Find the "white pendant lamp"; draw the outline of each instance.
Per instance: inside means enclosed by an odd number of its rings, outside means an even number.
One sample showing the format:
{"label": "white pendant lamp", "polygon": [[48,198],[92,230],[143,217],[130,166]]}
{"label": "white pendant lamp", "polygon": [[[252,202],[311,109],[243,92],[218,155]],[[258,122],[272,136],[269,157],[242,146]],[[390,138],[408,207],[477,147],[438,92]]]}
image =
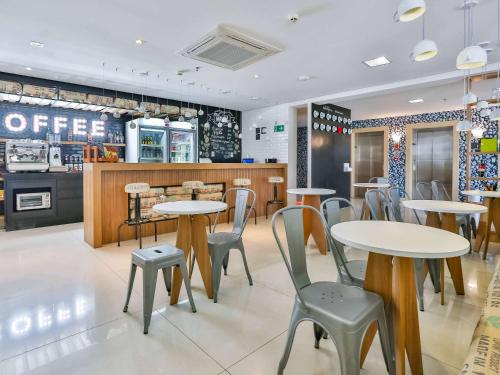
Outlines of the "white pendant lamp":
{"label": "white pendant lamp", "polygon": [[484,48],[473,44],[473,20],[472,11],[478,1],[464,0],[462,7],[464,11],[464,48],[458,55],[456,59],[456,68],[462,70],[469,70],[484,67],[487,63],[487,54]]}
{"label": "white pendant lamp", "polygon": [[463,132],[470,131],[472,128],[472,123],[468,120],[464,119],[466,120],[461,120],[456,126],[456,131]]}
{"label": "white pendant lamp", "polygon": [[471,134],[476,138],[482,138],[484,133],[484,128],[477,126],[471,130]]}
{"label": "white pendant lamp", "polygon": [[119,119],[121,116],[121,115],[118,111],[114,111],[116,112],[113,112],[113,116],[115,119]]}
{"label": "white pendant lamp", "polygon": [[431,59],[437,55],[438,51],[437,44],[433,41],[428,39],[424,39],[417,43],[417,44],[414,48],[410,58],[414,61],[418,62],[427,60]]}
{"label": "white pendant lamp", "polygon": [[489,108],[489,103],[487,102],[488,101],[482,100],[477,103],[477,109],[480,110],[484,109]]}
{"label": "white pendant lamp", "polygon": [[500,109],[498,106],[491,111],[490,117],[490,121],[496,121],[500,120]]}
{"label": "white pendant lamp", "polygon": [[426,5],[424,0],[402,0],[400,3],[396,12],[394,15],[394,20],[397,22],[407,22],[412,21],[418,18],[424,14],[426,10]]}
{"label": "white pendant lamp", "polygon": [[107,121],[108,119],[108,115],[105,113],[101,113],[100,118],[101,121]]}
{"label": "white pendant lamp", "polygon": [[487,53],[482,47],[478,46],[468,46],[461,51],[457,57],[456,62],[456,68],[462,70],[466,70],[479,68],[484,67],[487,63]]}
{"label": "white pendant lamp", "polygon": [[477,103],[477,97],[474,93],[470,92],[468,92],[463,96],[462,101],[464,105],[474,104]]}

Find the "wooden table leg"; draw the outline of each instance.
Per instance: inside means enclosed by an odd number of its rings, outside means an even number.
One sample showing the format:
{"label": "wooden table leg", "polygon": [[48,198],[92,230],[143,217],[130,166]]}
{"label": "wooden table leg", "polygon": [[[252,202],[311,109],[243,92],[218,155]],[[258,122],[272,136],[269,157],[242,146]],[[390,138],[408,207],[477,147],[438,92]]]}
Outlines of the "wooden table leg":
{"label": "wooden table leg", "polygon": [[[365,276],[364,289],[379,294],[384,300],[387,309],[390,305],[392,294],[392,256],[373,253],[369,253],[367,268]],[[365,334],[361,350],[360,364],[362,367],[372,343],[377,330],[377,323],[373,322]]]}
{"label": "wooden table leg", "polygon": [[423,375],[421,346],[419,328],[418,313],[416,299],[416,292],[413,262],[412,258],[395,257],[393,263],[394,274],[393,275],[392,297],[394,328],[396,368],[396,374],[405,374],[405,360],[407,355],[412,375]]}
{"label": "wooden table leg", "polygon": [[480,214],[480,218],[477,229],[476,237],[473,249],[475,252],[479,252],[482,244],[486,237],[488,230],[488,221],[491,229],[491,220],[492,198],[488,197],[483,197],[483,205],[487,207],[488,211]]}
{"label": "wooden table leg", "polygon": [[[321,254],[325,255],[327,252],[327,246],[323,226],[321,221],[319,217],[315,214],[309,210],[304,210],[304,238],[305,244],[307,244],[308,239],[311,234]],[[320,206],[320,195],[305,195],[303,201],[305,206],[306,205],[312,206],[319,210]]]}
{"label": "wooden table leg", "polygon": [[[454,257],[452,258],[447,258],[446,260],[454,286],[457,295],[464,295],[464,287],[463,276],[460,257]],[[453,213],[442,213],[442,229],[458,234],[458,226],[456,222],[456,215]]]}
{"label": "wooden table leg", "polygon": [[[181,215],[178,219],[178,227],[177,232],[176,247],[184,251],[186,259],[191,251],[191,234],[192,230],[191,225],[191,219],[189,215]],[[170,305],[174,305],[178,303],[180,289],[182,285],[183,279],[180,269],[178,267],[174,267],[170,301]]]}
{"label": "wooden table leg", "polygon": [[195,259],[196,259],[208,298],[213,299],[212,276],[211,262],[208,248],[208,243],[206,229],[206,220],[204,215],[193,215],[192,220],[191,242],[194,250]]}

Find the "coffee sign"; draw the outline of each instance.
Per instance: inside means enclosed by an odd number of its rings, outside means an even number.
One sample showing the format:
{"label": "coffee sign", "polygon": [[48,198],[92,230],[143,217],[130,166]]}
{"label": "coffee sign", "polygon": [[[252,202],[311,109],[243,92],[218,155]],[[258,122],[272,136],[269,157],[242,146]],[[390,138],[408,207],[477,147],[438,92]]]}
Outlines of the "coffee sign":
{"label": "coffee sign", "polygon": [[56,115],[57,116],[49,116],[48,114],[38,113],[29,116],[18,112],[12,112],[5,114],[2,120],[3,133],[11,133],[15,134],[27,131],[39,134],[42,129],[52,132],[59,135],[63,129],[71,129],[74,135],[78,135],[85,136],[89,134],[94,137],[105,137],[105,122],[101,120],[91,120],[81,117],[72,117]]}

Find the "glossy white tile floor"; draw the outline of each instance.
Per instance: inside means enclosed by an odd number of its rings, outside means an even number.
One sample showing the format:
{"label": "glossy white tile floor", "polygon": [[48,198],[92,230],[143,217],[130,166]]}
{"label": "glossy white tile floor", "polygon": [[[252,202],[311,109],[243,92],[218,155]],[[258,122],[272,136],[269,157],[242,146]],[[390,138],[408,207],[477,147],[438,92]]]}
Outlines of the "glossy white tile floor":
{"label": "glossy white tile floor", "polygon": [[[127,241],[122,247],[108,246],[95,250],[84,244],[82,226],[78,224],[5,233],[0,233],[0,374],[176,374],[275,374],[283,347],[295,291],[274,242],[269,222],[259,217],[259,225],[250,223],[244,236],[248,259],[254,282],[253,286],[248,285],[239,254],[235,252],[231,255],[229,275],[222,279],[218,305],[207,299],[198,274],[194,273],[192,282],[198,313],[191,313],[183,290],[179,306],[169,306],[162,279],[158,278],[154,315],[148,335],[142,335],[142,293],[141,272],[137,276],[133,296],[127,315],[122,312],[129,269],[130,253],[137,245],[136,241]],[[425,295],[426,312],[419,313],[425,374],[458,374],[477,321],[499,247],[493,245],[487,262],[483,262],[477,254],[463,257],[466,297],[454,296],[451,280],[447,278],[445,306],[439,306],[439,295],[435,295],[428,280]],[[328,341],[322,341],[320,350],[314,350],[311,324],[303,323],[298,330],[286,374],[340,374],[334,345]],[[313,280],[336,280],[336,270],[331,255],[323,256],[311,246],[308,251],[309,271]],[[361,374],[385,374],[385,367],[377,340]],[[175,243],[175,234],[161,235],[159,242]],[[365,258],[365,252],[350,250],[349,258]],[[145,244],[153,244],[152,238],[147,238]]]}

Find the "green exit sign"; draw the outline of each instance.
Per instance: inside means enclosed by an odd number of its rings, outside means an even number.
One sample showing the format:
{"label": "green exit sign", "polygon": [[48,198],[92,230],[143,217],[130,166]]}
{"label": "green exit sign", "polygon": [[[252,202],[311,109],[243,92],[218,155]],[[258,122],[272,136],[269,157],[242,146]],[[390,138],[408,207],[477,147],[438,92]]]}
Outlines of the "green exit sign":
{"label": "green exit sign", "polygon": [[284,132],[285,126],[284,124],[278,124],[274,125],[274,132]]}

